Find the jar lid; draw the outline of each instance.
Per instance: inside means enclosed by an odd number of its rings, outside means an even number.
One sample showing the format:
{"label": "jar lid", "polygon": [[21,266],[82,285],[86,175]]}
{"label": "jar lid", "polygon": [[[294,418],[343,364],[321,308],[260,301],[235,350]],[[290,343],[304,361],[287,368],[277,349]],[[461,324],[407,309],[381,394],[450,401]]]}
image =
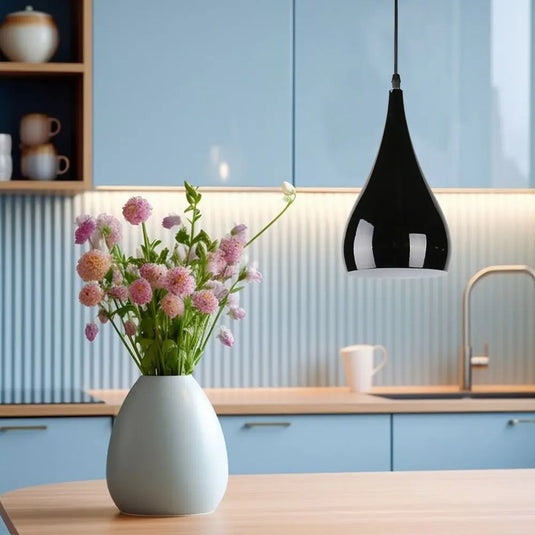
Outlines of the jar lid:
{"label": "jar lid", "polygon": [[37,22],[40,23],[54,23],[53,18],[50,14],[44,12],[38,11],[34,11],[32,6],[28,5],[23,11],[19,11],[7,14],[5,18],[5,22],[15,23],[19,23],[28,24]]}

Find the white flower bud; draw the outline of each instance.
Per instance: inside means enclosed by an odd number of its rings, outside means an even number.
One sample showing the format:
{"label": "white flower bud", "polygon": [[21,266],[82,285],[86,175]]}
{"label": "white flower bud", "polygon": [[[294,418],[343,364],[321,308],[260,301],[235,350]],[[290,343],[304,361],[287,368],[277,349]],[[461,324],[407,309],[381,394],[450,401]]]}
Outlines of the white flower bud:
{"label": "white flower bud", "polygon": [[288,197],[293,196],[297,193],[294,186],[290,183],[286,181],[284,181],[281,187],[282,190],[284,195]]}

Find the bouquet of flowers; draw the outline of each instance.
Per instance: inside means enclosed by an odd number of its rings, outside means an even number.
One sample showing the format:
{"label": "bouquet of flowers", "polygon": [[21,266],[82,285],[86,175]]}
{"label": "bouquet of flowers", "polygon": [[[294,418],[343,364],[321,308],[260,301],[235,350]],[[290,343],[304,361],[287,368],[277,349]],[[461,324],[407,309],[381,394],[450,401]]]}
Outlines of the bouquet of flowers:
{"label": "bouquet of flowers", "polygon": [[[206,345],[224,311],[234,320],[244,319],[245,311],[239,306],[238,297],[246,282],[262,281],[262,275],[255,266],[241,264],[243,251],[280,218],[295,200],[295,188],[286,181],[282,187],[285,205],[281,212],[251,238],[247,239],[247,227],[243,224],[237,224],[220,240],[214,240],[197,224],[201,218],[199,206],[202,197],[197,188],[185,182],[187,225],[179,215],[169,215],[162,220],[164,229],[176,229],[172,247],[162,247],[161,240],[150,240],[145,224],[153,209],[145,198],[137,197],[129,198],[122,211],[125,220],[132,225],[141,225],[142,241],[138,256],[126,256],[121,250],[119,243],[122,236],[121,222],[113,216],[104,213],[95,218],[89,215],[79,216],[76,221],[75,244],[89,243],[90,249],[79,258],[76,271],[85,283],[79,294],[80,303],[88,307],[98,307],[98,319],[101,324],[110,323],[143,375],[190,375],[203,355]],[[217,337],[227,347],[235,343],[231,330],[222,326]],[[86,325],[85,334],[89,341],[93,341],[99,332],[98,322],[94,321]]]}

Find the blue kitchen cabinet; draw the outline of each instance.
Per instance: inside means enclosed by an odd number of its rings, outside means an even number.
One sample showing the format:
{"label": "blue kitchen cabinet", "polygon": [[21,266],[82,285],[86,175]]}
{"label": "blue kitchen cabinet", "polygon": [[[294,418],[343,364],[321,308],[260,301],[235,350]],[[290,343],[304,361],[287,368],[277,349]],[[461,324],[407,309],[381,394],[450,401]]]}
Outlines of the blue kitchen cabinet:
{"label": "blue kitchen cabinet", "polygon": [[315,415],[219,416],[226,441],[229,459],[229,469],[231,474],[274,473],[331,472],[368,471],[389,471],[391,455],[390,426],[391,416],[387,414],[375,415],[344,415],[327,414]]}
{"label": "blue kitchen cabinet", "polygon": [[[520,111],[529,108],[530,97],[530,3],[492,2],[485,0],[428,2],[424,0],[406,0],[399,5],[399,68],[408,124],[414,148],[422,170],[431,187],[450,188],[530,188],[530,116]],[[363,187],[373,166],[383,133],[393,70],[393,2],[389,0],[295,0],[295,185],[300,186],[318,186]],[[518,26],[518,20],[526,21],[525,25]]]}
{"label": "blue kitchen cabinet", "polygon": [[535,413],[449,413],[445,414],[393,414],[393,471],[421,470],[535,468]]}
{"label": "blue kitchen cabinet", "polygon": [[7,491],[28,486],[66,481],[94,479],[105,477],[107,448],[111,433],[112,417],[54,417],[52,418],[8,418],[0,419],[0,494]]}
{"label": "blue kitchen cabinet", "polygon": [[181,186],[185,179],[196,185],[213,186],[278,186],[292,177],[292,0],[180,0],[159,0],[153,3],[142,0],[93,0],[94,145],[93,164],[95,186]]}

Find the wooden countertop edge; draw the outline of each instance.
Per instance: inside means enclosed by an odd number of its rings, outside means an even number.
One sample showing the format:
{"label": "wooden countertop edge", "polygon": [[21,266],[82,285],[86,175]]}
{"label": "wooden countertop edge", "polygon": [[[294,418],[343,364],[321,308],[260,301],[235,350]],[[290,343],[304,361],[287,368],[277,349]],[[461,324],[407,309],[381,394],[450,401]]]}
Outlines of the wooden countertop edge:
{"label": "wooden countertop edge", "polygon": [[[423,400],[393,400],[366,394],[350,392],[347,387],[319,387],[265,388],[232,388],[204,389],[219,415],[334,414],[369,414],[477,412],[535,412],[535,399],[461,399]],[[88,393],[104,402],[97,404],[0,405],[0,417],[113,416],[117,414],[128,390],[88,390]],[[457,387],[450,385],[435,387],[431,386],[385,387],[374,388],[373,394],[409,392],[455,392]],[[486,387],[485,391],[535,391],[535,385],[520,385],[510,386],[499,385]]]}
{"label": "wooden countertop edge", "polygon": [[15,417],[52,417],[105,416],[113,416],[118,413],[120,406],[116,406],[108,403],[102,403],[98,404],[26,404],[0,405],[0,418]]}

